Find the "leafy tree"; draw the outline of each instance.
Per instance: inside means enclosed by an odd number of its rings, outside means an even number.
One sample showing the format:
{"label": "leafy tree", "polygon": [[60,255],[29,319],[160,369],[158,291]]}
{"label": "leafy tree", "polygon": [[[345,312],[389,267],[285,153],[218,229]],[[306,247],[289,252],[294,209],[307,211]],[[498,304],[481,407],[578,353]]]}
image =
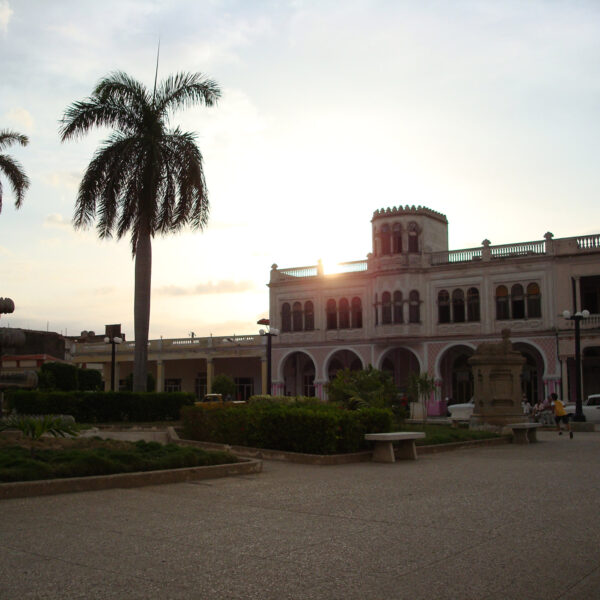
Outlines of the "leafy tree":
{"label": "leafy tree", "polygon": [[55,437],[77,436],[80,430],[74,422],[63,417],[55,415],[22,415],[14,414],[0,421],[0,431],[8,429],[16,429],[22,432],[30,441],[30,453],[33,458],[35,453],[34,442],[40,439],[45,434]]}
{"label": "leafy tree", "polygon": [[220,374],[215,376],[212,382],[211,389],[211,393],[222,394],[225,399],[228,396],[235,398],[236,392],[237,390],[235,382],[230,376],[224,374]]}
{"label": "leafy tree", "polygon": [[76,202],[74,224],[76,228],[87,227],[96,219],[99,238],[122,237],[129,232],[135,265],[134,319],[135,341],[133,391],[146,391],[152,256],[151,240],[155,235],[175,232],[186,226],[202,230],[207,224],[209,207],[201,154],[195,142],[195,134],[168,127],[171,115],[177,109],[195,104],[214,105],[221,95],[217,83],[198,74],[182,73],[169,77],[151,91],[124,72],[115,72],[100,80],[89,98],[72,104],[66,109],[61,122],[60,135],[62,141],[81,137],[95,127],[107,127],[115,129],[96,152],[81,181]]}
{"label": "leafy tree", "polygon": [[[25,192],[29,186],[29,180],[24,171],[20,163],[7,154],[1,153],[4,149],[9,147],[16,143],[26,147],[29,141],[27,136],[6,129],[0,130],[0,173],[3,173],[8,180],[16,197],[15,204],[16,209],[20,208]],[[3,190],[1,180],[0,181],[0,213],[2,208]]]}
{"label": "leafy tree", "polygon": [[388,373],[375,369],[370,364],[366,370],[355,370],[345,369],[338,371],[335,378],[327,386],[329,401],[341,404],[349,408],[359,408],[368,406],[381,408],[391,406],[397,396],[397,389],[391,377]]}

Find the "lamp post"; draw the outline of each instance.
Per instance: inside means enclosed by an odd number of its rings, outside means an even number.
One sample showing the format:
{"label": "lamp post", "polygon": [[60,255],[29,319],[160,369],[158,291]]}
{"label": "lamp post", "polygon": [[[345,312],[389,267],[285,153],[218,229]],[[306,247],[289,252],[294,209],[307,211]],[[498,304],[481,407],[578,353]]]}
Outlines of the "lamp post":
{"label": "lamp post", "polygon": [[115,336],[113,337],[105,337],[104,340],[105,343],[110,343],[112,347],[111,350],[111,391],[115,392],[115,374],[116,352],[116,345],[120,344],[124,341],[121,337]]}
{"label": "lamp post", "polygon": [[265,325],[269,327],[269,330],[260,329],[258,333],[262,336],[266,336],[267,340],[267,394],[271,396],[272,368],[272,337],[279,335],[279,330],[270,326],[270,322],[269,319],[261,319],[256,323],[260,325]]}
{"label": "lamp post", "polygon": [[565,319],[573,321],[575,326],[575,346],[576,378],[576,410],[573,420],[577,422],[585,422],[586,419],[582,409],[581,368],[580,330],[580,325],[581,321],[589,317],[590,313],[586,310],[572,314],[567,309],[561,314]]}

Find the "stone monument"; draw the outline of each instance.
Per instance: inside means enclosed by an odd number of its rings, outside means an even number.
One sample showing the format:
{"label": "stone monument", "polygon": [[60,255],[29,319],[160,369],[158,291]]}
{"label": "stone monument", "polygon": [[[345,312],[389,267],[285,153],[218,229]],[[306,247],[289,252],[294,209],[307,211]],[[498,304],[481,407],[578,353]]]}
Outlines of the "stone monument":
{"label": "stone monument", "polygon": [[505,425],[527,421],[527,417],[523,413],[521,401],[522,396],[521,385],[522,368],[526,361],[521,353],[513,349],[509,338],[510,330],[505,328],[502,332],[502,341],[497,343],[481,343],[475,353],[468,361],[472,368],[474,383],[474,408],[470,423],[470,428],[502,429]]}

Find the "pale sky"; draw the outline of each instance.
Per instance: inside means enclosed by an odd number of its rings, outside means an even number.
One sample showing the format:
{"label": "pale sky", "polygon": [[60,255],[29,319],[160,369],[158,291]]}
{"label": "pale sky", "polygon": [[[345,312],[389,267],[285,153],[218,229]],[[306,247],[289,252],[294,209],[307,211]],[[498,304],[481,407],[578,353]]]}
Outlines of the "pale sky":
{"label": "pale sky", "polygon": [[268,315],[268,281],[271,264],[287,267],[317,264],[317,260],[361,260],[370,252],[372,211],[382,207],[421,204],[448,215],[450,249],[477,247],[485,237],[495,244],[542,239],[547,230],[560,237],[600,232],[600,132],[600,1],[454,0],[317,0],[163,0],[0,0],[0,128],[10,128],[30,136],[29,147],[9,149],[30,177],[31,185],[19,212],[5,177],[3,210],[0,216],[0,296],[14,299],[16,312],[0,318],[0,325],[79,334],[81,330],[103,331],[104,324],[121,322],[128,339],[133,339],[133,266],[128,239],[99,241],[94,230],[74,231],[71,224],[78,183],[105,129],[76,142],[59,143],[58,122],[69,103],[87,98],[100,77],[121,69],[150,87],[153,83],[157,44],[161,44],[159,79],[177,71],[200,72],[218,81],[224,94],[217,107],[179,111],[172,123],[197,134],[203,156],[212,212],[207,230],[154,239],[150,338],[256,333],[256,320]]}

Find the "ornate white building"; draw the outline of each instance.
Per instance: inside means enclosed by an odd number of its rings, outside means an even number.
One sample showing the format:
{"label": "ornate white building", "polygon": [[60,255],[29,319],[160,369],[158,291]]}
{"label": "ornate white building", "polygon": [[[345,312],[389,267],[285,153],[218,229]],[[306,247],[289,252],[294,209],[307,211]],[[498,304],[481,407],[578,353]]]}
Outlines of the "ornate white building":
{"label": "ornate white building", "polygon": [[514,346],[527,358],[523,373],[522,389],[532,402],[555,390],[565,397],[574,397],[575,377],[573,323],[561,317],[563,310],[590,310],[591,316],[582,323],[583,383],[584,395],[600,391],[600,234],[555,240],[550,232],[541,240],[493,247],[487,239],[478,248],[448,250],[448,222],[444,215],[424,207],[406,207],[375,210],[372,220],[373,250],[365,260],[339,264],[339,272],[327,274],[320,265],[281,269],[273,264],[270,280],[270,324],[282,332],[273,341],[273,393],[326,396],[325,385],[341,367],[364,368],[370,365],[390,372],[399,388],[404,388],[409,371],[426,372],[437,381],[435,412],[444,413],[446,397],[456,402],[469,400],[473,389],[472,376],[467,360],[480,342],[500,339],[502,329],[509,328]]}

